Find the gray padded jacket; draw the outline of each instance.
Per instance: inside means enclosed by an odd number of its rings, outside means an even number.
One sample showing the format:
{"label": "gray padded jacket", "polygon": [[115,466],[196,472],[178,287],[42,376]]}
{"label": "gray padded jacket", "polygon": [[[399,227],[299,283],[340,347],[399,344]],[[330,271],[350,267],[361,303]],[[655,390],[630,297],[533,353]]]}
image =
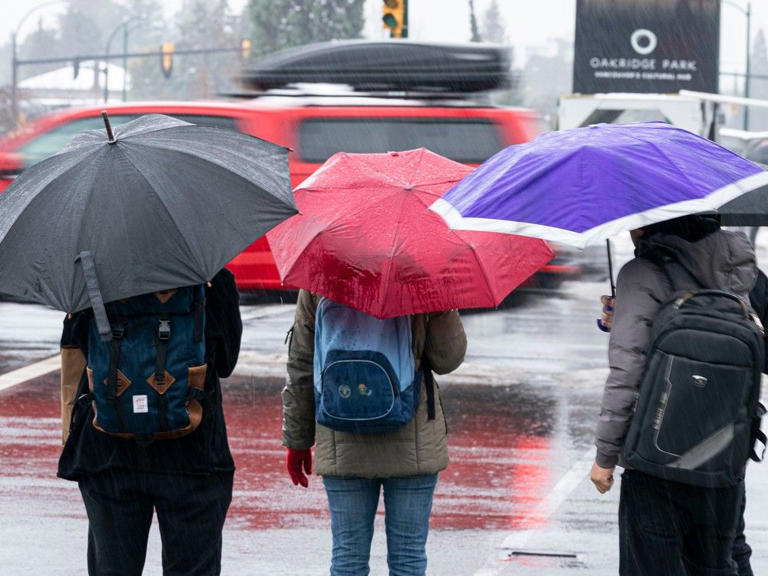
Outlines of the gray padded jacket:
{"label": "gray padded jacket", "polygon": [[[622,268],[617,278],[615,307],[609,346],[609,361],[610,371],[604,389],[601,411],[596,433],[597,464],[606,468],[622,463],[621,454],[624,440],[634,411],[639,385],[644,369],[651,325],[658,310],[672,296],[673,291],[663,271],[648,259],[635,257]],[[645,240],[641,239],[639,248],[660,247],[673,252],[677,261],[697,280],[701,287],[727,290],[747,300],[757,275],[754,250],[744,234],[730,231],[718,230],[695,242],[689,242],[679,236],[656,234]],[[678,289],[698,288],[692,280],[690,286],[677,286]]]}

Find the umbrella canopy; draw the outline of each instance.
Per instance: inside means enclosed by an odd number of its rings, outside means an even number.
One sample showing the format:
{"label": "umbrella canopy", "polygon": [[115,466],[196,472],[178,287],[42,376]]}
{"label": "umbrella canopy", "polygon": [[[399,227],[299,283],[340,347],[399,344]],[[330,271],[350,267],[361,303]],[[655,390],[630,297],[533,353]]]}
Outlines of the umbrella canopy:
{"label": "umbrella canopy", "polygon": [[620,125],[604,124],[545,134],[531,142],[506,148],[488,160],[436,202],[432,209],[443,216],[454,229],[484,230],[527,235],[581,247],[603,240],[617,233],[693,213],[717,209],[721,205],[768,182],[768,174],[758,166],[713,142],[682,129],[660,122]]}
{"label": "umbrella canopy", "polygon": [[296,212],[290,186],[287,149],[240,133],[196,125],[161,115],[146,115],[121,126],[109,140],[103,130],[80,133],[62,152],[26,169],[0,196],[0,292],[40,303],[71,313],[98,304],[99,296],[106,302],[164,289],[204,282],[210,279],[237,254],[278,223]]}
{"label": "umbrella canopy", "polygon": [[720,215],[721,224],[728,226],[768,226],[768,184],[738,197],[719,208],[718,212]]}
{"label": "umbrella canopy", "polygon": [[[722,206],[717,210],[720,215],[721,224],[728,226],[768,226],[768,184],[740,196]],[[768,169],[768,166],[758,162],[754,162],[764,170]]]}
{"label": "umbrella canopy", "polygon": [[300,213],[272,230],[267,236],[282,279],[286,284],[301,287],[381,318],[449,309],[496,306],[516,287],[552,258],[553,254],[545,242],[529,238],[476,232],[453,232],[438,215],[427,208],[449,188],[468,174],[472,169],[423,149],[381,154],[336,154],[294,191]]}

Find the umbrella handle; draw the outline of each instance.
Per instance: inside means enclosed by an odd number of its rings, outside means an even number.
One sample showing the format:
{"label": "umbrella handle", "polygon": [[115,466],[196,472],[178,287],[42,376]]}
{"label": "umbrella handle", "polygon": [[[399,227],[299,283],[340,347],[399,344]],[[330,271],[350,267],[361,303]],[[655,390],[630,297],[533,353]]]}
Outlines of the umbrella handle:
{"label": "umbrella handle", "polygon": [[608,265],[609,279],[611,290],[611,297],[615,300],[616,293],[615,284],[613,278],[613,274],[612,257],[610,239],[606,239],[606,245]]}
{"label": "umbrella handle", "polygon": [[[615,291],[615,284],[613,278],[613,272],[610,239],[606,239],[606,245],[608,264],[609,279],[610,283],[611,291],[611,298],[615,301],[616,292]],[[599,329],[604,332],[608,333],[612,330],[610,327],[605,325],[602,321],[602,319],[597,319],[596,322]]]}

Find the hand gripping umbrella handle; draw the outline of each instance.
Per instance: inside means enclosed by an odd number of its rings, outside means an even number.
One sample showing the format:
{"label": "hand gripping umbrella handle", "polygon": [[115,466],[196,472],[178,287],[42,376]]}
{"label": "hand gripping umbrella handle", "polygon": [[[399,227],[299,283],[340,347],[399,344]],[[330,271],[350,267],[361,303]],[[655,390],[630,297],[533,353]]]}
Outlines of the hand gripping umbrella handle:
{"label": "hand gripping umbrella handle", "polygon": [[[611,290],[611,297],[614,302],[615,300],[616,292],[613,278],[611,248],[610,243],[610,239],[606,239],[606,243],[608,266],[609,278]],[[597,319],[596,322],[599,329],[604,332],[608,333],[612,330],[610,327],[605,325],[602,321],[602,319]]]}
{"label": "hand gripping umbrella handle", "polygon": [[106,342],[112,340],[112,332],[98,283],[93,256],[90,251],[81,251],[75,261],[79,261],[82,267],[90,302],[94,312],[94,316],[101,339]]}

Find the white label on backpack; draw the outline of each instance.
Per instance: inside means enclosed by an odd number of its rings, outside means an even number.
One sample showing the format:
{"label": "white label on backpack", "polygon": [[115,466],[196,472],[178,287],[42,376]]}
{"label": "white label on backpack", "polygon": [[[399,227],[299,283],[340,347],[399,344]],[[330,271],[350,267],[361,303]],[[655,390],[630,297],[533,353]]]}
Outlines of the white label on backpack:
{"label": "white label on backpack", "polygon": [[132,397],[133,403],[133,413],[148,413],[148,397],[145,395],[137,395]]}

